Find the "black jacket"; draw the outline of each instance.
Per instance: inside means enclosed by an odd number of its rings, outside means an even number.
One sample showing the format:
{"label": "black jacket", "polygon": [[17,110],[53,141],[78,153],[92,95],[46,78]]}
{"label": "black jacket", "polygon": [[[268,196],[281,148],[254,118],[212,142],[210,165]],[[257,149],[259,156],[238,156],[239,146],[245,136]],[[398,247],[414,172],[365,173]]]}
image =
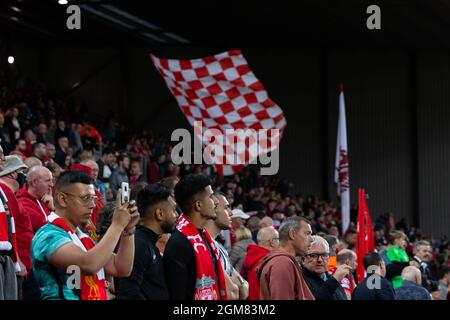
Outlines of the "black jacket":
{"label": "black jacket", "polygon": [[[352,300],[395,300],[395,292],[390,282],[377,274],[370,274],[358,285],[353,292]],[[377,280],[380,287],[376,288],[368,288],[368,281],[371,286],[377,284]]]}
{"label": "black jacket", "polygon": [[430,292],[432,292],[438,290],[438,281],[437,281],[432,278],[431,271],[428,265],[428,263],[424,262],[419,258],[415,255],[413,258],[420,266],[419,268],[421,272],[422,282],[422,286]]}
{"label": "black jacket", "polygon": [[129,278],[123,278],[119,280],[118,299],[149,300],[168,300],[169,296],[165,280],[163,261],[159,250],[155,244],[159,236],[151,230],[138,224],[135,236],[135,254],[132,273]]}
{"label": "black jacket", "polygon": [[312,272],[303,265],[302,264],[302,269],[306,280],[314,296],[318,300],[348,300],[344,290],[338,281],[332,276],[328,273],[326,273],[327,280],[325,281],[318,275]]}
{"label": "black jacket", "polygon": [[[172,300],[193,300],[194,296],[196,277],[196,260],[194,250],[192,245],[186,237],[180,231],[175,230],[168,242],[163,257],[166,280],[169,293],[169,298]],[[216,278],[217,276],[218,261],[213,253],[212,257],[216,272]],[[203,232],[199,230],[200,234],[204,240]],[[205,240],[205,243],[210,251],[211,253],[211,249]]]}

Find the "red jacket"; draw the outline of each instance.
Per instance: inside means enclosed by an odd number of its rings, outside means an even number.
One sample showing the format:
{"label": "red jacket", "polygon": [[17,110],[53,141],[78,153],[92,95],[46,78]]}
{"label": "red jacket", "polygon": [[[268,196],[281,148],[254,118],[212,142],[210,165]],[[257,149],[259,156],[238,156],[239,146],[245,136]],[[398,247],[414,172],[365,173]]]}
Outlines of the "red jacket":
{"label": "red jacket", "polygon": [[256,268],[261,260],[271,251],[261,246],[254,244],[249,244],[247,248],[247,253],[244,259],[243,265],[241,271],[241,275],[248,281],[249,287],[249,293],[248,300],[259,300],[260,296],[260,287],[259,282],[256,275]]}
{"label": "red jacket", "polygon": [[45,204],[45,203],[33,195],[29,193],[27,189],[29,185],[25,184],[17,193],[16,195],[19,205],[23,208],[21,209],[29,215],[32,227],[33,235],[38,231],[38,229],[47,223],[47,217],[50,213],[50,211]]}
{"label": "red jacket", "polygon": [[30,255],[30,250],[31,242],[33,237],[33,233],[31,225],[30,218],[27,212],[22,210],[15,195],[8,185],[0,182],[0,186],[8,200],[8,206],[12,215],[14,216],[14,220],[16,233],[17,245],[17,252],[22,262],[26,267],[29,274],[32,267]]}

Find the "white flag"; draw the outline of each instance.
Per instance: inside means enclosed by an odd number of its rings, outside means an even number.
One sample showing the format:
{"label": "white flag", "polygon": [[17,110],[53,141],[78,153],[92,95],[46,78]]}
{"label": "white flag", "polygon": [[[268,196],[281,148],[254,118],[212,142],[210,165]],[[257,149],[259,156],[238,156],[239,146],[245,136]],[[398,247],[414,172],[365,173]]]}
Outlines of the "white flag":
{"label": "white flag", "polygon": [[345,109],[344,94],[342,88],[341,89],[339,100],[339,118],[338,122],[337,145],[336,151],[335,174],[334,180],[337,185],[337,193],[341,200],[342,228],[342,235],[344,235],[348,228],[350,223],[350,196],[349,173],[348,151],[347,144],[347,139],[346,120]]}

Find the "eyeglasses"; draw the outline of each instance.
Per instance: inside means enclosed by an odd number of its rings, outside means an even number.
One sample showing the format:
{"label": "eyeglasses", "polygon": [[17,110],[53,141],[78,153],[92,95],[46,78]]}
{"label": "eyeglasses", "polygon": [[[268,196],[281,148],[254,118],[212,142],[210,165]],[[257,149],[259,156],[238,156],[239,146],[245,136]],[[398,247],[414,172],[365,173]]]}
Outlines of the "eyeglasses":
{"label": "eyeglasses", "polygon": [[310,253],[312,254],[307,254],[306,257],[311,259],[318,260],[319,257],[323,258],[321,259],[323,260],[327,260],[329,258],[329,254],[325,253],[320,253],[322,254],[316,253]]}
{"label": "eyeglasses", "polygon": [[81,196],[75,195],[70,193],[64,192],[61,191],[61,193],[75,197],[79,199],[80,199],[83,204],[84,205],[88,205],[92,202],[95,205],[97,205],[99,198],[96,196],[89,195]]}

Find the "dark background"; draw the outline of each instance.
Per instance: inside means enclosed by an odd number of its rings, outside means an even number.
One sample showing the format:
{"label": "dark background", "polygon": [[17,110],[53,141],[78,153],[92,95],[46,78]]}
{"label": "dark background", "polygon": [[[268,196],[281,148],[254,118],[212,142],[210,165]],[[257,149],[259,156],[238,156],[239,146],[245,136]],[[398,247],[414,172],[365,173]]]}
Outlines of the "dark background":
{"label": "dark background", "polygon": [[[369,197],[368,203],[372,217],[391,210],[397,219],[404,216],[409,223],[418,224],[431,238],[447,234],[450,229],[450,134],[450,0],[406,1],[274,1],[164,1],[68,1],[81,5],[81,30],[67,30],[65,7],[52,0],[7,0],[0,3],[0,70],[6,70],[10,77],[26,75],[87,105],[91,111],[107,115],[111,110],[120,112],[124,120],[131,126],[170,136],[172,130],[189,125],[148,57],[150,53],[169,58],[195,58],[232,49],[241,49],[255,74],[264,84],[270,96],[283,110],[288,123],[280,150],[280,175],[289,178],[299,191],[335,200],[335,186],[332,182],[335,157],[339,82],[344,84],[347,118],[350,169],[351,201],[356,202],[357,187],[365,187]],[[375,3],[381,7],[381,30],[367,30],[366,25],[366,7]],[[16,62],[13,66],[6,63],[7,55],[14,55]]]}

